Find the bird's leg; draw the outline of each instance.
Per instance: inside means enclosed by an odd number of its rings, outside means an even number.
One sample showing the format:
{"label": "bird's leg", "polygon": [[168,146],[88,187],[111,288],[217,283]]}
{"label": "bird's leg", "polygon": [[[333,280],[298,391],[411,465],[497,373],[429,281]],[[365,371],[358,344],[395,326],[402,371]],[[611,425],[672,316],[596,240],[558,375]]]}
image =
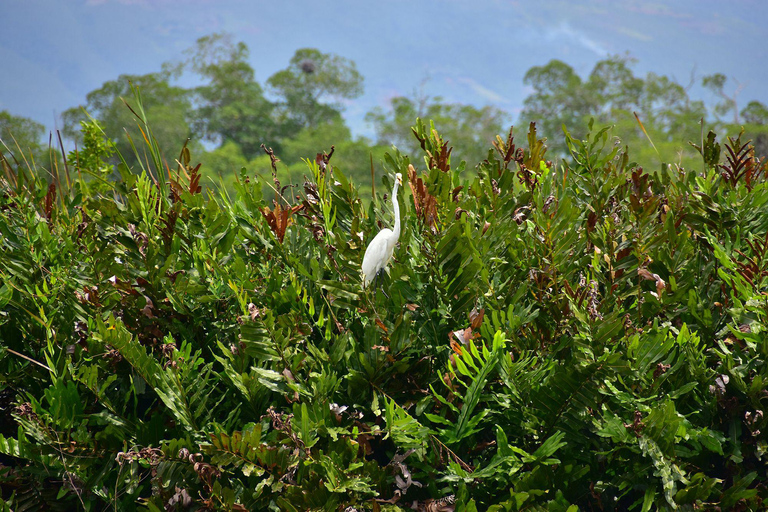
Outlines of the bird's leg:
{"label": "bird's leg", "polygon": [[[373,289],[374,297],[374,301],[378,290],[377,285],[377,284],[380,278],[380,274],[382,273],[383,269],[379,269],[374,276],[373,280],[371,282],[369,287]],[[384,292],[382,284],[381,289],[382,293],[389,299],[388,295]]]}
{"label": "bird's leg", "polygon": [[[376,280],[379,279],[380,274],[385,270],[382,267],[377,273],[374,279],[374,284]],[[390,300],[389,296],[386,293],[383,287],[383,282],[380,287],[382,292],[387,299]]]}

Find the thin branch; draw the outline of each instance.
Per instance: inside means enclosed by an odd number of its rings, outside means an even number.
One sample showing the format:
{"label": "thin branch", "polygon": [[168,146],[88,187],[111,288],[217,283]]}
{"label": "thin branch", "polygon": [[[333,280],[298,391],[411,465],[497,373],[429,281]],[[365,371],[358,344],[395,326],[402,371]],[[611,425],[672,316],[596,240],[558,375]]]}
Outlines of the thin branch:
{"label": "thin branch", "polygon": [[28,361],[37,365],[51,372],[53,370],[46,365],[25,355],[15,351],[9,348],[4,349],[10,353],[27,360]]}
{"label": "thin branch", "polygon": [[272,172],[272,176],[274,184],[272,187],[278,197],[284,201],[286,205],[291,206],[287,199],[283,195],[281,192],[282,187],[279,180],[277,176],[277,164],[280,160],[276,156],[272,148],[267,148],[263,142],[260,146],[262,149],[270,158]]}
{"label": "thin branch", "polygon": [[326,154],[325,152],[316,154],[316,162],[322,171],[325,172],[329,162],[335,150],[335,146],[332,144],[330,152]]}
{"label": "thin branch", "polygon": [[64,148],[62,139],[61,134],[59,130],[56,131],[61,152],[66,173],[67,181],[68,188],[71,188],[71,178],[67,160],[67,156]]}
{"label": "thin branch", "polygon": [[375,177],[373,161],[373,157],[372,153],[369,154],[370,158],[370,168],[371,172],[372,188],[372,198],[374,202],[376,197],[375,192]]}

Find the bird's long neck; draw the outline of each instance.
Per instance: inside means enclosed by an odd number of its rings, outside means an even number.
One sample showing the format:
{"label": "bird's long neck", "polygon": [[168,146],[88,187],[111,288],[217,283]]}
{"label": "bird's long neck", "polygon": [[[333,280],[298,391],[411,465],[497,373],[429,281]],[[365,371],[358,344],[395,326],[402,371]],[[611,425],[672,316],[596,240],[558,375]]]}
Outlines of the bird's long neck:
{"label": "bird's long neck", "polygon": [[398,183],[396,180],[392,192],[392,201],[394,209],[395,223],[394,222],[393,233],[395,241],[399,237],[401,229],[400,216],[398,200],[397,199]]}

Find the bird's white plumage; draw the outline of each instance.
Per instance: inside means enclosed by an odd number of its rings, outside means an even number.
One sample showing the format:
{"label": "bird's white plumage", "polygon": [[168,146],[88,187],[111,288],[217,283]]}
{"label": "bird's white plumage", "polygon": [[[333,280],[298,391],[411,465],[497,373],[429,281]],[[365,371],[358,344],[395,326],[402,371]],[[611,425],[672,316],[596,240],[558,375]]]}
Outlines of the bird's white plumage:
{"label": "bird's white plumage", "polygon": [[394,249],[395,243],[390,243],[393,231],[385,227],[376,235],[367,248],[363,259],[362,268],[365,278],[365,284],[368,285],[375,275],[384,267],[391,257]]}
{"label": "bird's white plumage", "polygon": [[392,199],[395,216],[394,231],[388,228],[384,228],[375,236],[366,249],[362,263],[362,269],[364,276],[364,285],[367,286],[374,278],[387,264],[392,255],[400,233],[400,216],[397,195],[398,186],[402,184],[402,176],[399,172],[396,177],[392,193]]}

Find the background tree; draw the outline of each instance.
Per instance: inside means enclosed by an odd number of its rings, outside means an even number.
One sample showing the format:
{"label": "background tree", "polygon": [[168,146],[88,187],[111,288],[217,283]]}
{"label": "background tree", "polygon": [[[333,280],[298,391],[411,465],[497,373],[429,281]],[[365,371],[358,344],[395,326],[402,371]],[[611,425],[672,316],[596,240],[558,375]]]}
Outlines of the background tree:
{"label": "background tree", "polygon": [[440,97],[430,98],[424,95],[415,94],[412,98],[402,96],[391,99],[388,111],[378,106],[366,115],[366,120],[373,125],[377,135],[377,144],[384,146],[395,146],[405,153],[413,155],[421,151],[420,145],[411,130],[416,118],[433,121],[438,130],[454,149],[452,154],[457,161],[464,160],[470,165],[474,165],[486,158],[489,145],[496,135],[503,131],[507,113],[493,106],[477,107],[455,103],[443,103]]}
{"label": "background tree", "polygon": [[713,110],[716,116],[720,117],[725,116],[730,113],[732,114],[732,123],[736,125],[740,124],[738,104],[738,96],[744,85],[737,82],[735,90],[731,94],[725,93],[725,88],[727,81],[727,77],[721,73],[716,73],[711,75],[705,76],[702,80],[702,85],[708,89],[720,99],[719,103],[714,105]]}
{"label": "background tree", "polygon": [[613,111],[629,111],[637,108],[643,95],[644,83],[642,79],[635,77],[629,66],[634,60],[627,57],[615,56],[600,61],[595,65],[589,77],[588,82],[584,85],[589,95],[597,105],[598,109],[602,112],[604,118],[610,119]]}
{"label": "background tree", "polygon": [[728,85],[728,78],[720,72],[712,75],[706,76],[702,80],[702,85],[713,93],[719,100],[712,108],[718,130],[724,133],[735,135],[744,130],[746,139],[753,139],[755,154],[760,157],[768,157],[768,108],[759,101],[750,101],[744,109],[738,110],[738,97],[744,85],[733,79],[735,86],[731,92],[726,92]]}
{"label": "background tree", "polygon": [[210,176],[218,176],[224,179],[226,185],[234,182],[234,178],[243,167],[249,167],[249,160],[243,153],[240,145],[232,141],[227,141],[220,146],[204,153],[200,158],[206,174]]}
{"label": "background tree", "polygon": [[742,119],[745,124],[745,128],[748,137],[753,139],[756,157],[764,158],[768,157],[768,107],[761,102],[753,100],[749,102],[745,108],[741,110],[740,114]]}
{"label": "background tree", "polygon": [[418,148],[418,144],[410,128],[416,118],[426,116],[426,109],[423,102],[403,96],[390,99],[389,111],[378,106],[366,114],[365,120],[374,127],[378,143],[387,146],[395,146],[405,153],[414,154]]}
{"label": "background tree", "polygon": [[20,163],[23,159],[22,154],[28,158],[33,158],[39,166],[45,159],[46,150],[42,142],[45,131],[45,126],[29,118],[14,115],[4,109],[0,114],[0,150],[5,159],[10,163],[17,159]]}
{"label": "background tree", "polygon": [[532,87],[535,91],[524,100],[524,108],[520,115],[521,125],[529,121],[536,121],[541,133],[548,137],[548,145],[552,153],[565,153],[565,145],[561,137],[563,125],[567,126],[575,137],[582,138],[586,131],[586,118],[591,115],[596,115],[600,110],[600,102],[594,93],[587,88],[581,78],[570,65],[558,60],[553,60],[544,66],[536,66],[530,69],[524,77],[524,84]]}
{"label": "background tree", "polygon": [[138,163],[131,144],[131,140],[138,146],[143,137],[138,127],[139,121],[132,111],[126,107],[126,103],[135,107],[131,85],[140,91],[145,114],[166,160],[172,163],[186,140],[192,136],[192,131],[188,121],[188,116],[192,109],[188,90],[168,83],[171,76],[168,71],[141,75],[121,75],[115,80],[105,82],[102,87],[89,93],[86,97],[86,104],[66,110],[62,115],[64,125],[63,134],[80,143],[82,139],[80,133],[80,122],[87,119],[86,112],[100,122],[106,132],[112,136],[118,150],[130,166]]}
{"label": "background tree", "polygon": [[768,125],[768,107],[759,101],[750,101],[744,109],[740,113],[743,119],[746,123],[758,125]]}
{"label": "background tree", "polygon": [[[585,135],[589,119],[593,117],[599,125],[614,125],[612,134],[618,136],[622,143],[633,145],[635,158],[644,165],[658,166],[662,159],[693,166],[697,157],[687,142],[700,139],[701,129],[700,122],[708,116],[704,103],[689,98],[686,88],[668,77],[650,73],[644,78],[636,77],[631,69],[632,60],[624,56],[614,56],[596,63],[587,80],[582,80],[568,64],[554,59],[544,66],[531,68],[525,76],[525,83],[535,90],[524,102],[525,107],[520,116],[520,124],[536,121],[542,133],[548,137],[547,145],[556,157],[568,154],[562,131],[563,125],[578,139]],[[635,112],[641,120],[642,126],[636,121]]]}
{"label": "background tree", "polygon": [[363,79],[354,61],[332,54],[323,53],[316,49],[304,48],[296,51],[287,68],[272,75],[267,82],[272,91],[280,98],[280,114],[279,121],[293,130],[287,133],[294,133],[303,128],[311,127],[340,116],[344,108],[340,100],[357,98],[363,93]]}
{"label": "background tree", "polygon": [[253,158],[259,154],[261,143],[279,150],[279,128],[273,115],[275,105],[264,97],[263,88],[255,79],[255,71],[248,62],[249,51],[244,42],[233,43],[228,34],[215,34],[198,39],[195,46],[188,51],[188,59],[184,64],[208,82],[195,88],[193,94],[196,107],[192,114],[192,126],[198,136],[222,146],[231,142],[238,145],[246,158]]}

